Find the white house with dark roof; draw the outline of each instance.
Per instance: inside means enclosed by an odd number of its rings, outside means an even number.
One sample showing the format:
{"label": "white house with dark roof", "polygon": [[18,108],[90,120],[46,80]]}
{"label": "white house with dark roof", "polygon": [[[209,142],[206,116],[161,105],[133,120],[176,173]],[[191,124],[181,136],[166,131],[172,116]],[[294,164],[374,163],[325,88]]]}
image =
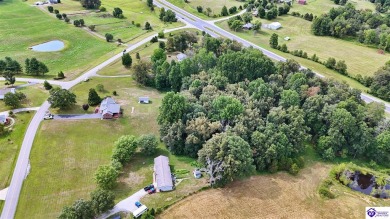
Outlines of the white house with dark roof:
{"label": "white house with dark roof", "polygon": [[153,177],[155,188],[159,191],[170,191],[174,189],[174,186],[171,172],[169,164],[169,158],[165,156],[161,155],[154,159],[154,172]]}
{"label": "white house with dark roof", "polygon": [[3,88],[5,89],[0,89],[0,99],[4,99],[5,94],[10,93],[16,94],[15,93],[15,88]]}
{"label": "white house with dark roof", "polygon": [[116,118],[119,116],[120,112],[120,105],[116,103],[114,99],[110,97],[106,97],[101,103],[99,110],[99,114],[100,112],[102,116],[100,117],[103,119],[107,119]]}

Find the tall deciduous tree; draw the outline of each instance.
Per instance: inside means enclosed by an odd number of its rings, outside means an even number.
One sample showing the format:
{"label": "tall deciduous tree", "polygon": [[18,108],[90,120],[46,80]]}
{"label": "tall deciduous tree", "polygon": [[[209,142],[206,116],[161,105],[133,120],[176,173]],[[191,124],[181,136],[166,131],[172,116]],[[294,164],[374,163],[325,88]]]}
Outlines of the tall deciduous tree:
{"label": "tall deciduous tree", "polygon": [[122,66],[123,64],[126,68],[130,68],[132,64],[132,59],[129,53],[126,53],[122,55]]}
{"label": "tall deciduous tree", "polygon": [[149,134],[147,135],[143,135],[139,137],[138,142],[139,147],[142,153],[143,153],[146,155],[152,155],[156,152],[158,145],[158,141],[155,135]]}
{"label": "tall deciduous tree", "polygon": [[115,145],[112,156],[112,160],[116,160],[123,164],[125,164],[130,161],[131,158],[135,152],[137,148],[138,141],[137,140],[134,136],[130,135],[124,135],[119,138],[115,143]]}
{"label": "tall deciduous tree", "polygon": [[164,97],[162,101],[162,104],[159,109],[158,123],[161,124],[171,124],[180,120],[184,117],[183,116],[187,109],[187,106],[185,97],[178,93],[170,92],[168,92]]}
{"label": "tall deciduous tree", "polygon": [[272,48],[276,49],[278,46],[278,35],[275,33],[273,33],[270,38],[270,39],[269,43],[271,47]]}
{"label": "tall deciduous tree", "polygon": [[99,166],[95,173],[94,178],[99,187],[103,189],[111,189],[115,187],[117,178],[119,175],[119,174],[115,168],[110,165],[101,165],[103,166]]}
{"label": "tall deciduous tree", "polygon": [[53,108],[57,108],[64,109],[70,108],[72,106],[76,103],[76,95],[73,93],[65,89],[58,88],[54,88],[50,90],[50,96],[48,99],[49,103],[51,103]]}
{"label": "tall deciduous tree", "polygon": [[92,192],[90,196],[91,198],[91,207],[95,214],[96,215],[98,215],[107,211],[111,209],[115,206],[115,198],[114,193],[109,191],[98,188],[98,189]]}

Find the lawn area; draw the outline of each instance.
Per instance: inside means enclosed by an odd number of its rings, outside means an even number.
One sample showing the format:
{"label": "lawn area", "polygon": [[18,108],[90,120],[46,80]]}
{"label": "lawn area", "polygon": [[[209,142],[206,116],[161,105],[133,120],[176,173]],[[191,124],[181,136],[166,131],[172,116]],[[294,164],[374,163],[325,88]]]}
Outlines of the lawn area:
{"label": "lawn area", "polygon": [[[84,113],[80,105],[87,102],[89,88],[95,88],[97,84],[102,84],[106,92],[98,92],[101,97],[111,94],[115,89],[119,95],[113,98],[120,104],[124,111],[124,116],[116,120],[92,120],[66,121],[52,120],[43,122],[37,134],[30,157],[32,170],[24,184],[20,198],[16,218],[53,218],[57,217],[63,206],[70,204],[80,198],[88,198],[90,193],[96,186],[93,180],[94,173],[98,166],[109,163],[114,141],[121,135],[158,134],[159,127],[157,121],[158,110],[163,94],[151,88],[139,87],[129,78],[94,78],[75,86],[72,90],[77,96],[78,105],[73,109],[62,113]],[[139,153],[135,155],[129,165],[125,166],[122,174],[118,180],[118,187],[114,190],[117,202],[142,188],[152,180],[153,158],[161,154],[169,155],[172,164],[177,168],[183,168],[192,169],[189,164],[193,159],[171,156],[162,144],[155,156],[146,157]],[[202,186],[197,181],[189,180],[190,186],[186,192],[192,192]],[[149,96],[152,104],[138,104],[138,96]],[[173,201],[181,198],[180,192],[178,195],[168,200]],[[94,106],[87,111],[92,114]],[[178,192],[182,189],[179,184]],[[134,107],[134,113],[130,113]],[[45,182],[44,187],[41,182]]]}
{"label": "lawn area", "polygon": [[[25,59],[35,57],[46,64],[50,70],[47,77],[52,77],[60,71],[64,71],[67,79],[71,79],[92,67],[93,67],[119,52],[122,48],[118,48],[112,43],[107,43],[103,40],[91,35],[84,30],[75,27],[71,24],[67,24],[63,21],[61,21],[30,5],[19,0],[5,0],[0,3],[0,28],[2,31],[0,41],[0,59],[9,56],[17,60],[24,66]],[[55,39],[62,40],[65,44],[65,48],[57,52],[35,52],[27,48],[35,45]]]}
{"label": "lawn area", "polygon": [[[239,6],[244,4],[246,2],[241,2],[234,0],[189,0],[188,3],[185,3],[184,0],[166,0],[169,2],[187,11],[188,12],[193,14],[203,19],[210,20],[220,16],[221,11],[224,5],[225,6],[226,6],[228,10],[230,7],[236,6],[238,11]],[[208,8],[212,9],[211,10],[210,17],[209,17],[204,14],[197,11],[197,6],[202,6],[204,12]],[[217,15],[214,18],[213,15]]]}
{"label": "lawn area", "polygon": [[[307,4],[305,5],[301,5],[295,2],[291,8],[289,13],[294,12],[299,12],[300,14],[311,13],[318,16],[322,14],[326,13],[332,8],[340,7],[341,6],[335,4],[333,1],[329,0],[307,0]],[[348,3],[352,3],[356,8],[357,9],[369,9],[373,11],[375,11],[375,4],[371,3],[370,1],[362,0],[349,0]]]}
{"label": "lawn area", "polygon": [[[19,113],[15,115],[15,124],[13,128],[13,131],[6,135],[0,137],[0,191],[8,186],[11,179],[14,167],[24,136],[25,132],[30,121],[34,114],[35,113]],[[0,201],[0,211],[1,211],[4,203],[3,201]]]}
{"label": "lawn area", "polygon": [[[381,55],[375,49],[360,45],[354,42],[328,37],[322,37],[314,36],[310,30],[311,22],[307,21],[303,19],[291,16],[281,16],[274,20],[279,22],[282,24],[282,28],[278,30],[274,30],[262,29],[259,34],[254,35],[252,31],[245,31],[235,32],[230,30],[226,21],[219,23],[218,26],[256,44],[288,58],[293,58],[300,61],[305,66],[317,71],[319,64],[313,62],[308,60],[305,63],[296,57],[270,48],[269,44],[269,40],[272,33],[277,33],[279,36],[279,44],[287,43],[286,44],[289,50],[302,50],[308,53],[309,57],[316,53],[322,62],[330,57],[334,57],[337,60],[345,60],[348,67],[348,73],[355,76],[357,74],[372,76],[377,69],[385,64],[386,61],[390,59],[390,54]],[[334,77],[343,80],[347,80],[347,78],[332,71],[318,71],[320,73],[326,75],[334,75]],[[260,19],[264,25],[271,22],[261,19]],[[289,36],[292,40],[286,41],[282,38]]]}
{"label": "lawn area", "polygon": [[[20,108],[31,107],[37,107],[41,105],[49,96],[49,91],[45,90],[43,86],[44,85],[37,84],[35,85],[20,88],[16,90],[16,91],[24,93],[26,95],[26,99],[21,104]],[[3,100],[0,100],[0,112],[7,111],[13,109],[8,106],[5,105]]]}

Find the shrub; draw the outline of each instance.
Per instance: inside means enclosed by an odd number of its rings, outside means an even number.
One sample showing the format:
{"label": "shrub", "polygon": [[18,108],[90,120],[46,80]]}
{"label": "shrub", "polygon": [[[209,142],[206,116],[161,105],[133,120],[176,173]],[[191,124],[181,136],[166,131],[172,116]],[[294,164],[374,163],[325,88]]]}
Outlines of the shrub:
{"label": "shrub", "polygon": [[96,90],[100,92],[103,92],[104,90],[104,86],[101,84],[97,84],[96,86]]}
{"label": "shrub", "polygon": [[71,20],[67,17],[63,20],[67,23],[71,22],[69,21]]}
{"label": "shrub", "polygon": [[89,25],[88,27],[91,31],[95,31],[96,25]]}
{"label": "shrub", "polygon": [[141,27],[141,24],[140,23],[136,23],[136,27]]}
{"label": "shrub", "polygon": [[65,78],[64,74],[61,70],[57,75],[58,78],[61,79]]}
{"label": "shrub", "polygon": [[115,96],[117,96],[117,91],[113,91],[112,94]]}
{"label": "shrub", "polygon": [[89,105],[87,104],[83,104],[82,106],[83,110],[87,111],[89,109]]}
{"label": "shrub", "polygon": [[106,8],[102,6],[100,6],[99,11],[101,12],[105,12],[106,10]]}
{"label": "shrub", "polygon": [[319,194],[323,197],[331,199],[334,199],[335,197],[335,195],[329,190],[330,189],[323,186],[322,185],[319,189]]}
{"label": "shrub", "polygon": [[154,135],[148,134],[150,135],[144,135],[140,136],[139,141],[138,139],[138,144],[142,153],[143,153],[146,155],[151,155],[155,153],[158,145],[158,142],[156,136]]}
{"label": "shrub", "polygon": [[290,170],[289,168],[289,173],[294,174],[292,175],[297,175],[300,169],[299,168],[297,164],[293,163],[291,166]]}
{"label": "shrub", "polygon": [[119,175],[119,174],[115,169],[115,168],[110,165],[102,165],[104,166],[99,166],[95,174],[94,178],[99,187],[105,189],[110,189],[114,188],[116,184],[116,180]]}
{"label": "shrub", "polygon": [[52,6],[48,6],[47,8],[50,13],[53,13],[54,9]]}
{"label": "shrub", "polygon": [[59,10],[55,9],[54,12],[55,14],[59,14]]}
{"label": "shrub", "polygon": [[43,84],[45,89],[45,90],[49,90],[52,89],[52,85],[48,82],[45,80]]}
{"label": "shrub", "polygon": [[164,38],[164,32],[162,31],[158,33],[158,38]]}
{"label": "shrub", "polygon": [[61,20],[62,19],[62,15],[58,13],[57,12],[56,17]]}
{"label": "shrub", "polygon": [[113,40],[113,35],[109,33],[106,33],[105,35],[107,43],[108,42],[109,42]]}

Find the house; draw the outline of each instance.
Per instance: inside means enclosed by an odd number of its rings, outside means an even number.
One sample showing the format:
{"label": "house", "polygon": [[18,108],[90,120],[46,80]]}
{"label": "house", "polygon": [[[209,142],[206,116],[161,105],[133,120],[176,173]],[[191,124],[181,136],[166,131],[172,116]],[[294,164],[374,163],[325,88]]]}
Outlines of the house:
{"label": "house", "polygon": [[5,89],[0,89],[0,99],[4,99],[4,95],[10,92],[11,93],[15,94],[15,88],[3,88]]}
{"label": "house", "polygon": [[57,4],[58,2],[58,0],[50,0],[48,1],[52,4]]}
{"label": "house", "polygon": [[159,191],[170,191],[174,189],[173,180],[172,181],[172,176],[169,164],[169,160],[167,156],[160,155],[154,159],[154,173],[153,177],[155,188]]}
{"label": "house", "polygon": [[149,102],[149,97],[139,97],[139,103],[143,103],[148,104]]}
{"label": "house", "polygon": [[282,27],[280,23],[278,22],[274,22],[272,23],[267,25],[267,28],[272,30],[276,30]]}
{"label": "house", "polygon": [[248,23],[244,25],[243,24],[242,28],[247,30],[251,30],[253,26],[253,24],[249,23]]}
{"label": "house", "polygon": [[0,124],[4,124],[2,125],[6,124],[7,121],[6,116],[7,115],[0,115]]}
{"label": "house", "polygon": [[305,5],[306,5],[306,0],[298,0],[298,4]]}
{"label": "house", "polygon": [[119,116],[120,112],[120,105],[116,103],[114,99],[110,97],[106,97],[101,103],[99,110],[100,115],[101,113],[101,118],[104,119],[109,119],[116,118]]}
{"label": "house", "polygon": [[177,57],[177,59],[179,62],[182,61],[187,58],[187,55],[183,53],[179,53],[176,57]]}
{"label": "house", "polygon": [[256,10],[252,12],[252,15],[256,17],[258,16],[258,10]]}

